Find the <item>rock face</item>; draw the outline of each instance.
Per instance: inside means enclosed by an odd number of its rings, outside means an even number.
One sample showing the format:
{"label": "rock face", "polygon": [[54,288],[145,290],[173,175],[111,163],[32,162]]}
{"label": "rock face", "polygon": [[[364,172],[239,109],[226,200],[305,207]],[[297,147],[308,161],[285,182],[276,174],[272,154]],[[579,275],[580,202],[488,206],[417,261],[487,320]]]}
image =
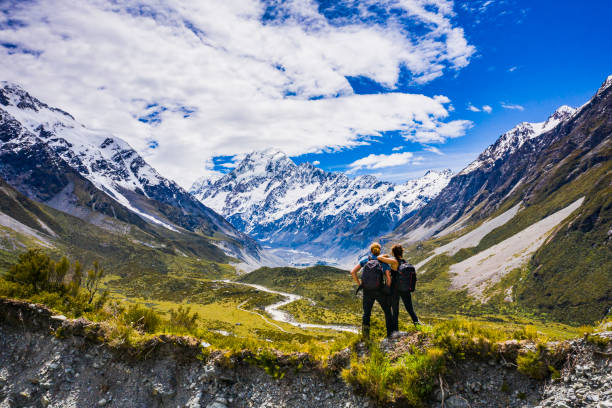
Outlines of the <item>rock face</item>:
{"label": "rock face", "polygon": [[326,172],[306,162],[298,166],[282,152],[274,149],[248,154],[233,171],[216,180],[200,180],[191,187],[190,192],[198,199],[224,216],[239,229],[271,247],[288,247],[305,251],[317,256],[329,258],[342,258],[343,254],[351,253],[351,259],[371,241],[389,232],[400,222],[432,199],[448,182],[451,176],[450,170],[442,172],[428,172],[424,177],[398,185],[381,181],[371,176],[361,176],[351,180],[346,174]]}
{"label": "rock face", "polygon": [[603,408],[612,407],[612,346],[612,332],[608,331],[595,335],[600,339],[607,339],[608,347],[583,341],[572,341],[570,357],[566,366],[560,373],[560,377],[546,385],[543,394],[543,400],[538,404],[538,408],[542,407],[591,407]]}
{"label": "rock face", "polygon": [[[104,328],[83,319],[71,320],[61,316],[54,316],[46,307],[17,301],[0,300],[0,407],[44,406],[65,407],[163,407],[172,406],[212,408],[247,407],[319,407],[374,408],[377,404],[348,387],[337,374],[350,363],[351,350],[346,349],[336,354],[325,372],[309,360],[305,354],[295,354],[279,359],[279,365],[286,369],[283,379],[274,379],[262,369],[247,363],[249,351],[233,356],[231,361],[223,363],[222,352],[213,352],[204,357],[201,345],[191,338],[164,336],[150,340],[139,349],[113,348],[98,342],[99,331]],[[527,341],[509,341],[500,345],[497,359],[479,361],[468,358],[455,361],[433,391],[426,406],[464,407],[612,407],[612,341],[612,331],[595,334],[597,341],[578,339],[563,344],[563,365],[559,378],[544,382],[532,379],[519,373],[511,362],[521,350],[536,350],[536,345]],[[384,352],[397,356],[410,351],[417,332],[409,336],[398,336],[380,343]],[[302,368],[295,370],[295,362],[300,362]],[[362,353],[367,348],[360,342]]]}
{"label": "rock face", "polygon": [[94,212],[139,226],[146,222],[174,231],[185,230],[211,236],[217,234],[225,236],[225,249],[233,255],[258,258],[259,247],[254,241],[237,230],[222,217],[196,200],[174,182],[165,178],[144,161],[142,157],[124,141],[106,132],[88,129],[67,112],[51,107],[32,96],[18,85],[0,81],[0,177],[28,197],[62,211],[86,218]]}
{"label": "rock face", "polygon": [[[305,362],[301,371],[288,367],[285,376],[279,380],[274,379],[261,368],[245,363],[239,355],[229,365],[220,363],[221,353],[213,353],[202,361],[195,357],[202,356],[200,345],[191,339],[165,337],[144,346],[144,353],[140,357],[125,350],[111,348],[97,343],[95,334],[99,327],[83,320],[69,321],[54,319],[46,308],[21,302],[5,302],[0,303],[0,407],[50,406],[55,407],[121,407],[140,408],[167,407],[218,408],[241,407],[328,407],[365,408],[375,406],[367,398],[356,395],[338,376],[329,376]],[[49,333],[50,328],[60,328],[64,338],[58,338]],[[19,316],[25,320],[20,323]]]}

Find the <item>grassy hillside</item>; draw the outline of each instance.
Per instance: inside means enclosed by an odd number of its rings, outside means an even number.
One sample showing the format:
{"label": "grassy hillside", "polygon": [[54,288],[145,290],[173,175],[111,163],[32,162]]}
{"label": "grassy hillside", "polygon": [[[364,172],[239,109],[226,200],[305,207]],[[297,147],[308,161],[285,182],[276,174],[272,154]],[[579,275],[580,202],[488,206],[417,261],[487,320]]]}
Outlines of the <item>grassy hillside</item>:
{"label": "grassy hillside", "polygon": [[305,268],[279,267],[273,268],[263,267],[240,277],[237,281],[248,283],[259,284],[267,287],[300,295],[313,300],[320,306],[330,308],[332,307],[339,311],[354,311],[359,304],[354,293],[355,285],[350,276],[349,271],[327,266],[319,265]]}
{"label": "grassy hillside", "polygon": [[[98,261],[102,266],[116,275],[126,277],[134,274],[151,273],[166,274],[171,273],[192,274],[217,278],[233,276],[235,271],[227,263],[231,261],[222,251],[200,235],[186,231],[176,232],[149,224],[143,229],[116,219],[96,215],[97,219],[90,222],[31,200],[15,190],[4,181],[0,180],[0,211],[22,224],[34,230],[49,247],[48,251],[56,256],[65,255],[78,260],[86,266]],[[5,244],[0,247],[0,270],[5,269],[16,260],[17,254],[30,246],[40,246],[41,242],[33,237],[10,228],[3,227]]]}
{"label": "grassy hillside", "polygon": [[[529,205],[523,209],[509,222],[491,231],[474,247],[462,249],[452,256],[438,255],[425,265],[426,272],[419,281],[419,291],[424,296],[415,296],[417,304],[436,313],[449,312],[453,309],[474,314],[492,312],[496,309],[523,313],[575,324],[589,323],[601,319],[612,304],[612,251],[609,232],[612,220],[612,162],[608,160],[593,167],[567,183],[568,173],[579,165],[570,159],[557,172],[565,173],[565,177],[555,177],[557,184],[532,196]],[[490,300],[486,305],[473,300],[463,291],[450,291],[450,280],[447,275],[449,266],[462,261],[499,243],[540,220],[576,201],[579,197],[585,197],[585,201],[572,217],[562,223],[522,270],[508,274],[504,281],[491,287],[489,291]],[[479,224],[474,224],[458,232],[409,246],[407,250],[407,257],[416,263],[424,259],[435,249],[470,231]],[[491,217],[499,215],[518,203],[521,199],[523,191],[520,187]],[[494,296],[510,289],[516,302],[512,303],[503,302],[503,296]]]}

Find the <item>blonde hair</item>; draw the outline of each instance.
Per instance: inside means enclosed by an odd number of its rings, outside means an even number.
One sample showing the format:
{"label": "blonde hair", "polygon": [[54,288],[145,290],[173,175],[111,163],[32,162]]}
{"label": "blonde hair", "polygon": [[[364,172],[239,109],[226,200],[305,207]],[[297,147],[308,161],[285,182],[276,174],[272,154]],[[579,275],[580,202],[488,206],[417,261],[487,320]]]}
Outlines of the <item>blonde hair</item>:
{"label": "blonde hair", "polygon": [[370,250],[372,254],[377,256],[380,254],[381,250],[381,245],[377,242],[371,243]]}

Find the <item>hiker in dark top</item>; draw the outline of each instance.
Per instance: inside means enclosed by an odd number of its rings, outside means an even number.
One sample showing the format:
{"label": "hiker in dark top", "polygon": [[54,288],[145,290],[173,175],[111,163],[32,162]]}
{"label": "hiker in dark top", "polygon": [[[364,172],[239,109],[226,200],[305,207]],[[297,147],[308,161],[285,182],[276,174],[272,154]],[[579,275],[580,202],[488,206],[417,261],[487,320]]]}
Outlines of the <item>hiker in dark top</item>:
{"label": "hiker in dark top", "polygon": [[[393,320],[392,331],[398,331],[399,309],[399,300],[401,299],[415,326],[421,324],[413,308],[411,296],[411,291],[413,291],[416,278],[413,283],[408,281],[410,271],[416,273],[413,266],[407,263],[403,258],[403,249],[401,245],[394,245],[392,248],[392,257],[386,254],[378,256],[377,259],[381,262],[388,265],[391,269],[391,288],[390,303]],[[402,276],[400,276],[399,267],[404,264],[402,268]]]}
{"label": "hiker in dark top", "polygon": [[[391,280],[390,268],[385,264],[378,261],[376,257],[380,254],[381,246],[377,243],[373,243],[370,247],[371,255],[362,259],[351,271],[352,278],[359,286],[358,291],[363,288],[363,303],[362,332],[364,339],[369,339],[370,329],[370,319],[373,305],[376,300],[383,309],[388,337],[393,333],[392,326],[393,320],[387,294],[390,290]],[[356,275],[363,267],[363,272],[360,280]],[[386,275],[386,284],[382,279]]]}

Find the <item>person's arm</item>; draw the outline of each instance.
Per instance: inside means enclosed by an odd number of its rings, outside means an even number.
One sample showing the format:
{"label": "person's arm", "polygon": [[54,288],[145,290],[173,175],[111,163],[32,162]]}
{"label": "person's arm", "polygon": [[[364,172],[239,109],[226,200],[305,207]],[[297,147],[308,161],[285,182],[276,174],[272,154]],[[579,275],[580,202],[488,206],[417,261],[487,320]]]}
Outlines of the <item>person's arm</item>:
{"label": "person's arm", "polygon": [[389,265],[395,270],[397,270],[399,264],[397,260],[393,257],[391,257],[386,254],[382,254],[377,257],[377,260],[381,262],[385,263]]}
{"label": "person's arm", "polygon": [[391,285],[391,273],[390,269],[388,269],[385,271],[387,280],[387,286],[390,287]]}
{"label": "person's arm", "polygon": [[357,274],[361,268],[361,264],[357,264],[351,271],[351,274],[353,279],[358,286],[361,286],[361,282],[357,276]]}

